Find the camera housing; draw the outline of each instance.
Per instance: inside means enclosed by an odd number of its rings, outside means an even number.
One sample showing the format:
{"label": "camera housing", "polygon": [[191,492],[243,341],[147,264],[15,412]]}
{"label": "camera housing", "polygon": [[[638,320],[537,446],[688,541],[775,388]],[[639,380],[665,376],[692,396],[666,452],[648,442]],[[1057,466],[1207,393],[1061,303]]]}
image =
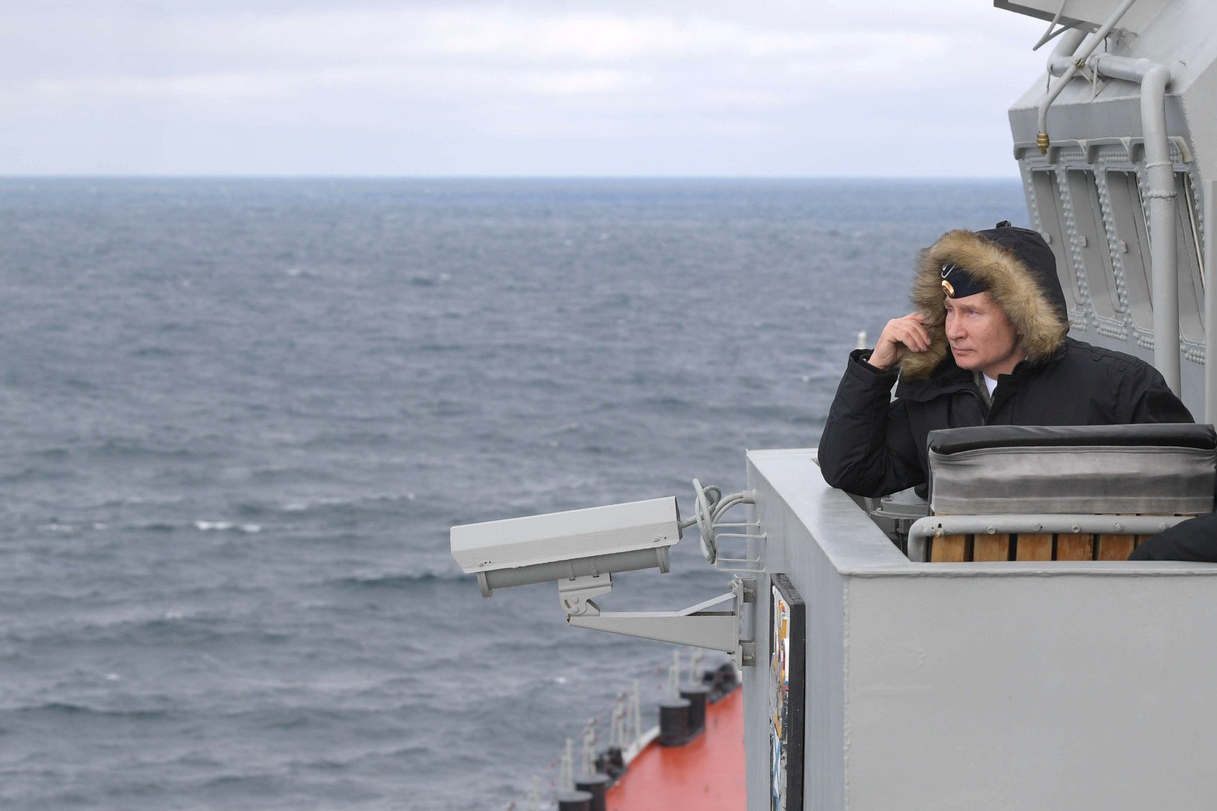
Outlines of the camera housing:
{"label": "camera housing", "polygon": [[682,538],[677,500],[674,496],[642,501],[456,526],[450,528],[451,555],[465,573],[476,574],[483,597],[489,597],[496,589],[652,568],[668,571],[668,549]]}

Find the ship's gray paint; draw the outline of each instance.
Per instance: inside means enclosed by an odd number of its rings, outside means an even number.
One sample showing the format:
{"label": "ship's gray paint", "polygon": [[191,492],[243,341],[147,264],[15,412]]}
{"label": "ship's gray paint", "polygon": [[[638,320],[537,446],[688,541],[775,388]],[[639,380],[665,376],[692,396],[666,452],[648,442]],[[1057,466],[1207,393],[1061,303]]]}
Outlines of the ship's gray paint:
{"label": "ship's gray paint", "polygon": [[[1217,792],[1217,771],[1211,768],[1212,751],[1217,751],[1217,609],[1217,564],[1099,562],[919,564],[909,562],[844,493],[826,487],[808,449],[749,452],[747,481],[756,492],[755,514],[765,528],[767,569],[786,573],[807,603],[807,674],[804,808],[820,811],[887,811],[893,808],[976,809],[1123,809],[1208,807]],[[768,615],[762,599],[755,616],[759,666],[745,671],[749,811],[768,808]]]}
{"label": "ship's gray paint", "polygon": [[[1217,743],[1217,564],[1088,562],[930,564],[909,562],[847,495],[824,484],[809,449],[749,452],[748,487],[755,492],[754,516],[765,535],[766,573],[784,572],[807,603],[807,673],[804,808],[816,811],[889,811],[893,809],[1085,809],[1209,808],[1217,795],[1217,770],[1210,765]],[[1150,292],[1139,263],[1154,241],[1176,236],[1152,232],[1148,199],[1161,197],[1149,181],[1139,85],[1115,79],[1072,80],[1047,111],[1048,152],[1036,146],[1038,108],[1047,90],[1047,70],[1010,109],[1015,159],[1020,163],[1031,221],[1058,250],[1073,336],[1152,360],[1155,341]],[[1209,0],[1143,0],[1133,6],[1099,51],[1163,65],[1170,73],[1165,105],[1170,167],[1178,179],[1181,395],[1196,416],[1205,414],[1205,325],[1202,286],[1189,269],[1190,256],[1214,255],[1204,249],[1212,207],[1204,199],[1217,175],[1217,4]],[[745,670],[749,811],[769,808],[769,601],[760,599],[755,616],[758,667]],[[1121,0],[1071,0],[1066,11],[1093,30],[1109,18]],[[1048,19],[1062,7],[1059,0],[998,0],[997,5]]]}
{"label": "ship's gray paint", "polygon": [[[1074,78],[1048,110],[1047,126],[1051,147],[1045,156],[1036,145],[1038,107],[1045,96],[1048,76],[1046,70],[1011,107],[1009,115],[1016,157],[1022,169],[1032,224],[1055,241],[1070,261],[1059,268],[1065,289],[1080,293],[1070,299],[1071,330],[1075,337],[1153,360],[1154,331],[1133,316],[1152,309],[1145,293],[1129,283],[1119,245],[1124,236],[1117,231],[1123,216],[1107,187],[1106,172],[1113,170],[1134,172],[1143,197],[1147,196],[1148,182],[1138,84],[1122,80]],[[1189,207],[1194,212],[1199,239],[1203,239],[1203,182],[1217,177],[1217,116],[1213,113],[1217,92],[1217,40],[1210,35],[1217,27],[1217,4],[1207,0],[1140,0],[1097,51],[1161,64],[1171,73],[1165,103],[1173,171],[1188,176],[1191,193],[1175,199],[1186,220]],[[1204,319],[1200,293],[1186,276],[1180,276],[1180,307],[1185,323],[1181,344],[1181,396],[1195,415],[1204,414],[1203,366],[1205,351],[1201,325]],[[1054,171],[1062,188],[1058,202],[1059,218],[1045,205],[1038,203],[1031,179],[1031,171]],[[1092,22],[1104,19],[1120,4],[1114,0],[1079,0],[1068,4],[1068,13]],[[1098,201],[1082,200],[1066,188],[1069,171],[1087,171],[1094,179]],[[1101,266],[1094,242],[1082,244],[1089,216],[1097,223],[1101,251],[1110,252],[1110,269]],[[1032,7],[1041,16],[1060,7],[1056,1],[1026,0],[997,6]],[[1086,277],[1109,277],[1091,290]],[[1203,242],[1192,248],[1199,257],[1203,252]],[[1148,211],[1134,212],[1143,222]]]}

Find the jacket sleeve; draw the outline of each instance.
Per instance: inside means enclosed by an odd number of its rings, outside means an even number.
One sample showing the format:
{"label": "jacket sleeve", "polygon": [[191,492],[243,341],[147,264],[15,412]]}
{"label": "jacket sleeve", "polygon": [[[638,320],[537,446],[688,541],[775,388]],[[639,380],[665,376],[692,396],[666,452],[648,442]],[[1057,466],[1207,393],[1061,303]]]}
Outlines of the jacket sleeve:
{"label": "jacket sleeve", "polygon": [[891,401],[891,390],[897,378],[896,372],[878,370],[865,363],[870,351],[856,349],[851,355],[828,416],[818,450],[818,458],[823,476],[829,485],[863,496],[877,496],[892,493],[924,482],[925,474],[913,439],[905,404],[901,400]]}
{"label": "jacket sleeve", "polygon": [[1178,397],[1170,390],[1160,372],[1149,364],[1142,364],[1139,369],[1139,373],[1130,377],[1125,374],[1125,380],[1129,382],[1130,388],[1127,400],[1131,407],[1131,413],[1126,423],[1193,423],[1194,419],[1191,413]]}
{"label": "jacket sleeve", "polygon": [[1130,560],[1157,560],[1217,562],[1217,513],[1210,513],[1184,521],[1154,536],[1136,548],[1129,557]]}

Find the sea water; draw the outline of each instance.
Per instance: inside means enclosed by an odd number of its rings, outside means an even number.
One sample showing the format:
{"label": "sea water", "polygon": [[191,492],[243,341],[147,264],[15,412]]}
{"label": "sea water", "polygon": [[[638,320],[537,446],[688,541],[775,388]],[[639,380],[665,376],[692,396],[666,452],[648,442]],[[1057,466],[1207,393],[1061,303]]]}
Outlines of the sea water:
{"label": "sea water", "polygon": [[[0,809],[501,809],[521,806],[533,786],[549,797],[559,754],[590,718],[606,719],[616,695],[639,679],[645,707],[653,706],[672,655],[668,646],[567,627],[552,585],[501,591],[486,601],[448,555],[450,525],[672,495],[691,513],[693,476],[729,492],[744,488],[744,449],[814,446],[855,335],[905,313],[914,255],[945,229],[1027,221],[1018,181],[0,179],[3,375],[0,379]],[[729,577],[702,561],[693,531],[673,552],[672,572],[620,575],[605,610],[678,609],[723,592]]]}

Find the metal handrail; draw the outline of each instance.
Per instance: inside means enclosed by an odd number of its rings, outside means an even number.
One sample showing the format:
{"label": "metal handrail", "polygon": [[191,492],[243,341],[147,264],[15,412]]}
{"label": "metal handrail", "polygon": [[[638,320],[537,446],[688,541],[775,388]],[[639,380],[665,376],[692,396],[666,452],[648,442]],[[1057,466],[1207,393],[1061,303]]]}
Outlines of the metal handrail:
{"label": "metal handrail", "polygon": [[1072,534],[1155,534],[1186,520],[1192,516],[1136,516],[1105,514],[990,514],[986,515],[941,515],[929,516],[916,520],[910,528],[908,539],[908,557],[911,562],[926,562],[929,538],[946,535],[966,534],[981,535],[1035,533]]}

